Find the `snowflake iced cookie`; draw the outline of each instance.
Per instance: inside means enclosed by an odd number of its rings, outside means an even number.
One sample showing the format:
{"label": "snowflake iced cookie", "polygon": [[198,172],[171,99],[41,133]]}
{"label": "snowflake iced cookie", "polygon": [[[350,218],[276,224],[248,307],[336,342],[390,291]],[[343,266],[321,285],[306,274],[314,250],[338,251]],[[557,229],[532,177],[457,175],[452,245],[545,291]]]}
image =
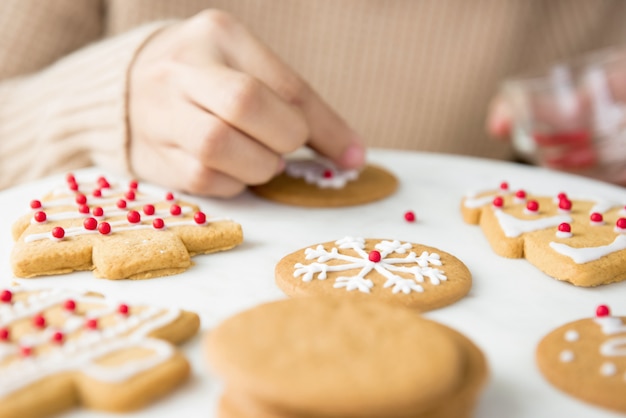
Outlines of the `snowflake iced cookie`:
{"label": "snowflake iced cookie", "polygon": [[266,199],[289,205],[309,207],[340,207],[364,204],[382,199],[394,193],[397,188],[398,182],[395,176],[383,168],[371,165],[365,166],[361,171],[355,170],[341,170],[328,161],[319,159],[311,160],[288,160],[284,172],[265,184],[251,187],[250,190],[255,194]]}
{"label": "snowflake iced cookie", "polygon": [[557,388],[577,398],[596,405],[626,413],[626,341],[626,317],[612,316],[607,305],[599,305],[595,317],[578,320],[559,327],[544,337],[537,347],[536,356],[539,369],[546,379]]}
{"label": "snowflake iced cookie", "polygon": [[96,294],[70,290],[52,289],[40,290],[13,287],[0,290],[0,418],[29,417],[44,417],[81,405],[86,408],[115,412],[134,410],[171,391],[186,379],[190,371],[188,361],[173,344],[180,343],[194,335],[200,326],[197,314],[172,308],[159,308],[111,302]]}
{"label": "snowflake iced cookie", "polygon": [[623,204],[592,198],[576,198],[562,192],[552,196],[532,195],[521,189],[513,191],[507,183],[502,183],[500,188],[471,194],[463,198],[461,205],[462,216],[467,223],[480,225],[483,232],[494,251],[501,256],[512,258],[525,258],[532,264],[553,278],[586,287],[626,280],[626,209]]}
{"label": "snowflake iced cookie", "polygon": [[386,240],[346,237],[334,242],[328,242],[300,250],[286,256],[277,264],[275,271],[277,285],[289,296],[329,295],[350,298],[373,298],[426,311],[442,307],[455,302],[467,294],[471,287],[472,281],[470,272],[460,260],[450,254],[428,246],[395,240]]}
{"label": "snowflake iced cookie", "polygon": [[373,300],[364,300],[313,297],[277,301],[257,306],[227,319],[210,332],[205,341],[205,352],[211,369],[223,380],[225,388],[217,416],[224,417],[285,418],[294,417],[366,417],[370,418],[421,417],[469,417],[473,415],[473,407],[487,379],[487,365],[482,353],[469,339],[452,329],[425,318],[414,310]]}
{"label": "snowflake iced cookie", "polygon": [[179,273],[192,266],[191,256],[231,249],[242,242],[242,233],[240,225],[226,218],[210,218],[196,206],[179,200],[171,193],[163,193],[162,197],[144,193],[139,185],[133,180],[126,188],[109,183],[106,178],[100,177],[94,182],[83,181],[79,183],[73,175],[68,175],[65,183],[40,200],[32,200],[30,212],[15,222],[13,226],[13,236],[15,243],[11,256],[11,264],[16,277],[28,277],[67,273],[80,270],[93,270],[97,277],[112,279],[142,279]]}

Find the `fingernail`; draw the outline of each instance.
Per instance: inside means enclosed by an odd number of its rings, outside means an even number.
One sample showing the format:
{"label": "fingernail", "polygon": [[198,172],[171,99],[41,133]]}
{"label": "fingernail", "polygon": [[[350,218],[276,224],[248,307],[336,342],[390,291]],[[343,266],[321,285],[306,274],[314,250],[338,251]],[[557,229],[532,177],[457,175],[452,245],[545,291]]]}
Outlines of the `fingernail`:
{"label": "fingernail", "polygon": [[365,164],[366,151],[364,146],[362,140],[357,138],[351,142],[349,146],[345,149],[338,162],[342,166],[346,168],[359,168]]}

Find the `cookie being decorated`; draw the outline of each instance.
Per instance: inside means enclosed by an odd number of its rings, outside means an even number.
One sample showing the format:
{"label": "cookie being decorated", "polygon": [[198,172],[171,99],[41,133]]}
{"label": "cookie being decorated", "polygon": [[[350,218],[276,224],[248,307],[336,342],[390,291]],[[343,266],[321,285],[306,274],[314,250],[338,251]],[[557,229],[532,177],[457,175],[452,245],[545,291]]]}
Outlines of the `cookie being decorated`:
{"label": "cookie being decorated", "polygon": [[413,310],[372,300],[362,300],[312,297],[267,303],[238,314],[226,320],[207,335],[206,350],[209,367],[223,380],[225,388],[217,414],[219,418],[363,417],[372,418],[399,418],[403,417],[428,418],[463,418],[472,416],[475,403],[487,379],[487,364],[481,351],[469,339],[452,329],[423,317]]}
{"label": "cookie being decorated", "polygon": [[586,287],[626,280],[626,209],[623,203],[612,202],[601,199],[572,197],[562,192],[553,196],[533,195],[522,189],[513,190],[504,182],[500,188],[471,194],[462,199],[461,208],[463,218],[467,223],[480,225],[483,232],[494,251],[501,256],[512,258],[524,258],[553,278]]}
{"label": "cookie being decorated", "polygon": [[170,392],[187,378],[191,369],[186,359],[173,344],[182,342],[195,334],[199,326],[199,317],[193,313],[171,308],[165,309],[111,302],[96,294],[61,289],[35,290],[13,287],[0,290],[0,418],[51,416],[79,405],[86,408],[114,412],[134,410]]}
{"label": "cookie being decorated", "polygon": [[306,160],[294,159],[287,161],[284,171],[266,184],[251,187],[250,189],[254,194],[272,201],[290,205],[308,207],[341,207],[359,205],[368,203],[383,199],[394,193],[398,185],[397,178],[391,173],[381,167],[367,164],[362,170],[345,170],[337,167],[329,161],[321,159],[310,159]]}
{"label": "cookie being decorated", "polygon": [[612,316],[607,305],[601,305],[597,308],[595,317],[583,319],[561,326],[543,338],[537,348],[536,357],[539,369],[546,379],[557,388],[581,400],[606,408],[626,413],[626,341],[626,317]]}
{"label": "cookie being decorated", "polygon": [[280,260],[275,269],[276,284],[291,297],[318,295],[360,299],[376,299],[425,311],[442,307],[458,301],[469,292],[472,283],[471,274],[463,262],[449,253],[428,246],[395,240],[367,239],[356,237],[346,237],[333,242],[328,242],[296,251]]}
{"label": "cookie being decorated", "polygon": [[15,222],[13,226],[14,247],[11,254],[11,264],[15,276],[23,278],[66,273],[83,270],[93,270],[96,276],[109,279],[143,279],[180,273],[192,265],[191,256],[232,249],[243,241],[240,224],[223,217],[209,217],[195,205],[180,200],[170,192],[157,196],[143,192],[136,181],[131,181],[126,188],[112,184],[102,176],[94,182],[78,182],[73,175],[68,175],[66,183],[39,200],[32,200],[30,212]]}

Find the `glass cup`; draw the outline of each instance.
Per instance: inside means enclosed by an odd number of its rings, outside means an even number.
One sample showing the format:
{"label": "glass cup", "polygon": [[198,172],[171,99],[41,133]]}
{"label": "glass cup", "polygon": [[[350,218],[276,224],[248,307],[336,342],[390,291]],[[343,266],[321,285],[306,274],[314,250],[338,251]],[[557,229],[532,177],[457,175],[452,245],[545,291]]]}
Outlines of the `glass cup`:
{"label": "glass cup", "polygon": [[568,62],[561,62],[540,70],[507,80],[503,83],[502,90],[512,112],[512,140],[514,148],[521,158],[535,164],[586,176],[626,186],[626,50],[610,50],[593,53]]}

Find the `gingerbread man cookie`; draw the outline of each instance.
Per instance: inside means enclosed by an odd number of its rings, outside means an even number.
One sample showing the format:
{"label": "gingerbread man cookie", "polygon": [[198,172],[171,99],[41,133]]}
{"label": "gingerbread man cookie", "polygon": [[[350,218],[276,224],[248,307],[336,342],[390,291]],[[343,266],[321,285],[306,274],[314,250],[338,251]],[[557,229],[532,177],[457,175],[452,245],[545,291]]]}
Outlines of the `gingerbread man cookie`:
{"label": "gingerbread man cookie", "polygon": [[626,341],[626,317],[612,316],[607,305],[601,305],[597,308],[595,318],[583,319],[561,326],[544,337],[537,347],[536,357],[540,371],[552,385],[577,398],[596,405],[626,413]]}
{"label": "gingerbread man cookie", "polygon": [[322,159],[288,160],[284,172],[265,184],[251,187],[253,193],[266,199],[289,205],[308,207],[339,207],[359,205],[380,200],[394,193],[397,188],[398,182],[395,176],[383,168],[372,165],[367,165],[361,170],[344,170],[337,167],[329,161]]}
{"label": "gingerbread man cookie", "polygon": [[13,237],[16,242],[11,255],[11,262],[14,274],[18,277],[28,277],[67,273],[80,270],[93,270],[97,277],[112,279],[142,279],[179,273],[192,266],[191,256],[230,249],[243,242],[240,224],[226,218],[210,218],[195,205],[179,200],[171,193],[166,193],[161,197],[144,193],[136,181],[131,181],[126,189],[112,184],[102,176],[92,183],[86,181],[79,183],[71,173],[64,184],[40,200],[33,200],[30,205],[32,210],[13,225]]}
{"label": "gingerbread man cookie", "polygon": [[136,409],[169,392],[186,379],[190,371],[189,363],[171,343],[179,343],[196,334],[200,321],[196,314],[172,308],[166,309],[109,302],[99,295],[69,290],[30,290],[18,287],[0,290],[0,406],[0,418],[49,416],[80,404],[87,408],[116,412]]}
{"label": "gingerbread man cookie", "polygon": [[281,259],[275,268],[276,284],[289,296],[327,295],[349,298],[372,298],[413,308],[423,312],[445,306],[458,301],[469,292],[472,282],[471,275],[465,264],[449,253],[428,246],[395,240],[367,239],[356,237],[345,237],[337,241],[320,244],[294,252]]}
{"label": "gingerbread man cookie", "polygon": [[464,220],[471,224],[480,224],[482,230],[494,251],[501,256],[512,258],[524,258],[551,277],[585,287],[617,282],[626,279],[626,207],[622,204],[601,199],[572,197],[562,192],[553,196],[533,195],[521,189],[513,191],[506,182],[498,189],[469,194],[462,200],[461,209]]}

